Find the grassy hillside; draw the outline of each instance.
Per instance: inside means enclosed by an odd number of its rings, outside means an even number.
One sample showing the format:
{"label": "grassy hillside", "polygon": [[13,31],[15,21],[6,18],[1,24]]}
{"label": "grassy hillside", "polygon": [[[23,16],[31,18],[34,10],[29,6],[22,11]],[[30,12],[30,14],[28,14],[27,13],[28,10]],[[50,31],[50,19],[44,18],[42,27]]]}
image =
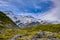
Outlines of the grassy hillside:
{"label": "grassy hillside", "polygon": [[15,33],[15,30],[19,28],[10,18],[5,15],[7,14],[4,14],[4,13],[0,11],[0,40],[5,40],[6,39],[7,40],[7,38],[11,38]]}
{"label": "grassy hillside", "polygon": [[31,27],[27,27],[23,29],[29,30],[33,30],[34,32],[34,30],[39,31],[40,30],[45,31],[56,32],[60,32],[60,24],[39,24],[41,25]]}
{"label": "grassy hillside", "polygon": [[[60,33],[59,33],[60,32],[60,24],[41,24],[37,26],[33,26],[33,27],[26,27],[26,28],[22,29],[20,31],[18,30],[18,32],[17,33],[19,33],[19,34],[26,34],[26,36],[22,37],[22,39],[18,37],[18,40],[26,40],[26,38],[31,38],[31,37],[35,39],[34,36],[38,35],[38,33],[45,33],[43,39],[39,39],[39,40],[45,40],[44,38],[49,38],[51,36],[51,38],[54,38],[55,37],[55,38],[59,38],[59,40],[60,40]],[[47,32],[48,34],[46,34]],[[50,35],[50,34],[52,34]],[[42,35],[42,34],[41,34]],[[52,36],[51,35],[52,35]],[[48,40],[48,39],[47,40]],[[52,39],[51,39],[52,40]],[[57,40],[58,40],[58,39]]]}
{"label": "grassy hillside", "polygon": [[[18,28],[18,27],[16,27],[17,25],[9,17],[6,16],[7,15],[0,11],[0,26],[5,26],[11,28],[11,27],[14,28],[15,27],[15,28]],[[11,25],[13,25],[11,26]],[[12,26],[13,26],[13,27]]]}
{"label": "grassy hillside", "polygon": [[4,13],[0,11],[0,22],[7,23],[12,23],[11,19],[8,18],[10,17],[7,17]]}

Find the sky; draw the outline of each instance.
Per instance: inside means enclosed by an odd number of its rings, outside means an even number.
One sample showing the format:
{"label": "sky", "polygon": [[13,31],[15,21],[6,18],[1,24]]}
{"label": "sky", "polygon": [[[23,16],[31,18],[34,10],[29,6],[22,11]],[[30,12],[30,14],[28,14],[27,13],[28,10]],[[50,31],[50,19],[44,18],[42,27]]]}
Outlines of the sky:
{"label": "sky", "polygon": [[34,12],[34,14],[41,13],[45,12],[51,9],[52,7],[53,9],[53,2],[52,2],[48,0],[37,0],[39,1],[35,0],[0,0],[0,10],[7,11],[9,10],[15,13],[16,14],[25,13],[29,13],[33,14]]}
{"label": "sky", "polygon": [[45,20],[50,20],[54,21],[55,20],[59,20],[60,18],[59,14],[60,15],[59,9],[60,11],[60,0],[0,0],[0,11],[11,11],[16,15],[20,15],[21,14],[26,15],[24,14],[35,16],[37,18],[39,18]]}

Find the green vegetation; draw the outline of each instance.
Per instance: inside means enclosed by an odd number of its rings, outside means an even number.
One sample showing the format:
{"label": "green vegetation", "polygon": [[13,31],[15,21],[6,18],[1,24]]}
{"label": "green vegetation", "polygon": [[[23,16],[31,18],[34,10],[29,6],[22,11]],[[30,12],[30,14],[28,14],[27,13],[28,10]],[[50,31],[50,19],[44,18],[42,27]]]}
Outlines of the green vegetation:
{"label": "green vegetation", "polygon": [[3,23],[1,22],[6,23],[12,23],[13,21],[12,22],[10,18],[5,15],[7,14],[4,14],[4,13],[0,11],[0,22]]}
{"label": "green vegetation", "polygon": [[[38,33],[40,30],[50,32],[55,33],[59,33],[60,31],[60,24],[40,24],[40,25],[32,27],[27,27],[22,30],[27,30],[27,32],[30,36],[30,33],[32,35]],[[59,36],[60,39],[60,34],[58,34]]]}
{"label": "green vegetation", "polygon": [[5,13],[4,15],[4,13],[0,11],[0,26],[3,25],[3,26],[10,25],[14,26],[14,27],[18,28],[16,24],[8,17],[7,17]]}
{"label": "green vegetation", "polygon": [[40,25],[32,27],[27,27],[23,29],[27,30],[32,31],[30,30],[35,31],[33,30],[38,31],[40,30],[45,31],[56,32],[60,32],[60,24],[40,24]]}
{"label": "green vegetation", "polygon": [[0,11],[0,39],[2,40],[6,40],[4,39],[8,40],[6,39],[13,37],[15,33],[15,30],[19,28],[10,18],[5,15],[7,14],[4,14],[4,13]]}

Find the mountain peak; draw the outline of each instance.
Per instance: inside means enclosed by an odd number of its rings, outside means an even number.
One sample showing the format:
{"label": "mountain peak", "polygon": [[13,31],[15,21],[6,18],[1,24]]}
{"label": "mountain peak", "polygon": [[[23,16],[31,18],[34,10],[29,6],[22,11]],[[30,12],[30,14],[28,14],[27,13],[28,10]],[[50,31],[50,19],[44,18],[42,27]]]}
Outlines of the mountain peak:
{"label": "mountain peak", "polygon": [[14,21],[12,22],[14,22],[20,27],[31,26],[41,24],[59,24],[59,22],[58,21],[54,21],[46,20],[38,19],[30,15],[16,15],[9,11],[4,13],[6,14],[6,15]]}

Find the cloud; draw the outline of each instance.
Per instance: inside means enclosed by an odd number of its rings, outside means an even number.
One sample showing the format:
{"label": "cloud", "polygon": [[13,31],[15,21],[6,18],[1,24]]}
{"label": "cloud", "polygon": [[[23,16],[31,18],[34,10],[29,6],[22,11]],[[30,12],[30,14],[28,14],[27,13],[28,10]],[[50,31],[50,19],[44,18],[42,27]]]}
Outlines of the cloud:
{"label": "cloud", "polygon": [[56,21],[56,20],[59,21],[60,19],[60,0],[50,0],[54,2],[54,6],[55,6],[53,9],[47,12],[45,12],[45,13],[38,16],[40,19],[45,20]]}
{"label": "cloud", "polygon": [[[53,1],[54,2],[54,7],[51,10],[48,11],[43,13],[39,13],[39,14],[33,14],[33,13],[23,13],[23,10],[28,11],[24,9],[26,7],[38,8],[38,9],[42,7],[37,6],[36,4],[41,2],[41,0],[38,0],[38,1],[37,0],[31,0],[29,1],[29,0],[26,1],[26,0],[0,0],[0,10],[7,10],[7,11],[10,10],[13,11],[15,14],[31,15],[39,19],[42,19],[42,20],[50,20],[50,21],[55,21],[55,20],[58,20],[59,21],[60,20],[60,0],[42,0],[42,1]],[[22,10],[22,13],[21,10]],[[24,8],[22,9],[22,8]]]}
{"label": "cloud", "polygon": [[19,12],[18,6],[17,8],[16,5],[13,5],[14,1],[10,0],[0,0],[0,11],[11,11],[15,14],[18,14]]}
{"label": "cloud", "polygon": [[8,6],[10,4],[8,2],[0,0],[0,6]]}

